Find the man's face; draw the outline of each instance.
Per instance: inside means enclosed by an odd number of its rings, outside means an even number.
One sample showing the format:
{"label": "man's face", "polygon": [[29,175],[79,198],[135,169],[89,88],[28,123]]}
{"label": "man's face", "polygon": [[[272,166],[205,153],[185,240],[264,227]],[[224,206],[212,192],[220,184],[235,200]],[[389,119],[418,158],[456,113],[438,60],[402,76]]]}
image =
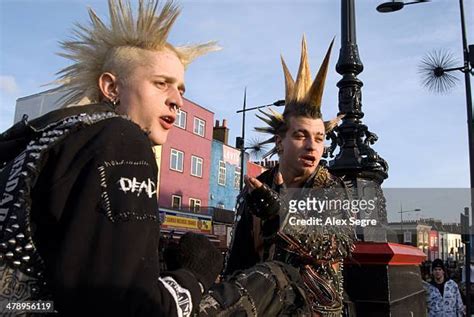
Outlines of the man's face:
{"label": "man's face", "polygon": [[123,82],[119,82],[118,87],[120,102],[120,110],[126,114],[143,129],[149,133],[148,138],[156,145],[162,144],[166,142],[169,131],[173,125],[176,117],[176,112],[178,108],[182,107],[183,101],[182,96],[184,93],[184,66],[175,54],[169,50],[160,51],[146,52],[147,60],[136,67],[131,71]]}
{"label": "man's face", "polygon": [[295,117],[291,116],[289,120],[289,126],[284,138],[277,138],[277,144],[282,150],[280,157],[281,168],[286,170],[294,176],[308,176],[312,174],[318,165],[324,150],[324,146],[325,128],[322,119],[315,119],[304,117]]}
{"label": "man's face", "polygon": [[433,275],[436,280],[441,280],[444,276],[444,272],[442,268],[438,267],[437,267],[435,268],[434,268],[432,272],[433,272]]}

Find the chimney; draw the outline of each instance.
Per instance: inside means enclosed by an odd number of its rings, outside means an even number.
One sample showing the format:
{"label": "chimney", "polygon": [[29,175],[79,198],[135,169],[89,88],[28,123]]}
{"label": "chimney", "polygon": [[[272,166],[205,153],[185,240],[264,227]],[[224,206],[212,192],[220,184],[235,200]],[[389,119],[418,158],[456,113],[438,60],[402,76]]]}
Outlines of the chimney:
{"label": "chimney", "polygon": [[228,140],[229,130],[227,127],[227,120],[223,118],[222,125],[219,125],[219,120],[216,120],[216,123],[213,129],[213,139],[218,140],[222,142],[227,145],[228,144]]}

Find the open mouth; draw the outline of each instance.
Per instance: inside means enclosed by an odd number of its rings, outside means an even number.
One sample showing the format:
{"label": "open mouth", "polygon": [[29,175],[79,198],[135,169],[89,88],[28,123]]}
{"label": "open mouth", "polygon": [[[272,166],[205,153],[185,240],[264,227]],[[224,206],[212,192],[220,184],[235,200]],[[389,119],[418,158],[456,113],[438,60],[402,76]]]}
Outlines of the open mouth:
{"label": "open mouth", "polygon": [[315,165],[316,157],[312,155],[301,155],[299,158],[301,162],[302,162],[305,167],[311,167]]}
{"label": "open mouth", "polygon": [[173,124],[175,121],[175,117],[171,116],[163,116],[159,118],[160,123],[164,129],[168,130],[169,129],[173,126]]}

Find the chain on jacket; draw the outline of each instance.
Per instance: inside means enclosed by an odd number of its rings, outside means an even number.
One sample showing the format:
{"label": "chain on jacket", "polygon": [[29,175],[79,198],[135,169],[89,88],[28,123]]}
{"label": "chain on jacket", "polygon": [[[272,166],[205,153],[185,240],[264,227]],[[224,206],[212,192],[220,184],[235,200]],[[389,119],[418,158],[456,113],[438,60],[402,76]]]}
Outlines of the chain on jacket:
{"label": "chain on jacket", "polygon": [[[260,218],[261,226],[260,238],[263,242],[263,248],[260,252],[260,261],[276,260],[291,264],[298,268],[305,284],[307,295],[313,311],[323,316],[341,316],[343,307],[343,293],[342,260],[351,253],[355,236],[352,226],[292,226],[288,224],[289,214],[287,209],[288,197],[295,194],[285,195],[285,189],[274,184],[273,179],[279,168],[275,168],[262,174],[258,179],[264,183],[260,191],[254,191],[250,196],[245,189],[238,198],[236,229],[238,221],[248,213],[252,213]],[[297,199],[314,198],[320,200],[341,199],[348,199],[349,195],[342,180],[333,176],[323,167],[319,167],[298,192]],[[328,208],[318,216],[323,219],[330,217],[341,218],[349,217],[344,211]],[[296,214],[290,215],[302,219],[309,218],[309,214]],[[232,236],[231,253],[233,245],[239,243]],[[226,267],[228,262],[231,255],[226,258]]]}

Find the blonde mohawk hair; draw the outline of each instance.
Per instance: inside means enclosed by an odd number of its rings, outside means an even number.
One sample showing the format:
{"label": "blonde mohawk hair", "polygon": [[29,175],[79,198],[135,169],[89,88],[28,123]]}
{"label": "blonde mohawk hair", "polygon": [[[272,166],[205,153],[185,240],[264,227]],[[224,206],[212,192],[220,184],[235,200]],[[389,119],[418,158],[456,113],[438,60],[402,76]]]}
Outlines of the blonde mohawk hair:
{"label": "blonde mohawk hair", "polygon": [[[256,131],[264,133],[272,134],[272,137],[259,144],[262,145],[276,142],[276,137],[285,125],[285,121],[290,115],[305,116],[313,118],[322,118],[321,109],[321,103],[329,62],[330,54],[334,40],[331,42],[326,54],[314,81],[312,79],[308,59],[306,40],[303,34],[302,46],[299,70],[295,82],[282,56],[281,59],[285,81],[285,109],[283,115],[271,109],[267,112],[259,110],[264,116],[256,116],[266,123],[267,127],[259,127],[255,128]],[[342,117],[342,115],[334,119],[324,122],[326,133],[335,128]],[[276,146],[263,156],[268,157],[277,153]]]}
{"label": "blonde mohawk hair", "polygon": [[99,77],[105,71],[104,67],[108,62],[108,58],[120,48],[142,49],[152,51],[157,51],[167,48],[174,51],[185,67],[191,63],[194,59],[209,52],[221,49],[213,41],[201,44],[175,47],[166,42],[172,26],[181,11],[173,0],[168,0],[157,15],[159,0],[139,0],[137,17],[133,15],[130,0],[108,0],[110,20],[110,26],[106,25],[90,7],[88,10],[91,24],[87,26],[75,23],[74,36],[72,40],[59,42],[64,51],[60,56],[73,60],[75,63],[58,72],[58,82],[62,85],[56,89],[68,91],[62,100],[65,104],[77,103],[86,96],[91,102],[98,102],[100,94],[98,84]]}

